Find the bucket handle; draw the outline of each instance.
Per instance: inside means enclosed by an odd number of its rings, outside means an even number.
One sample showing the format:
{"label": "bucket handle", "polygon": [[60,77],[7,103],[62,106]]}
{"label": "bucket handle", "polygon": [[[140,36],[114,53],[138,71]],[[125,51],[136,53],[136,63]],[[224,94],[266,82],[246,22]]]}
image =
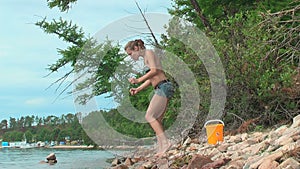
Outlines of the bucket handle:
{"label": "bucket handle", "polygon": [[221,120],[216,119],[214,120],[208,120],[204,125],[204,127],[206,127],[208,123],[215,122],[219,122],[223,124],[224,127],[224,122]]}

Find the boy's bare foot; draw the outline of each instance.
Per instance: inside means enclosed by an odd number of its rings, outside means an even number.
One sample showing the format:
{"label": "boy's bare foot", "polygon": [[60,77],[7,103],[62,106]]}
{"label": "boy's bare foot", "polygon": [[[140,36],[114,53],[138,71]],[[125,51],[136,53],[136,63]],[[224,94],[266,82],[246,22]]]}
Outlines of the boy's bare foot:
{"label": "boy's bare foot", "polygon": [[155,157],[162,157],[169,149],[170,147],[171,149],[171,143],[169,142],[165,143],[167,144],[163,144],[159,151],[155,154]]}

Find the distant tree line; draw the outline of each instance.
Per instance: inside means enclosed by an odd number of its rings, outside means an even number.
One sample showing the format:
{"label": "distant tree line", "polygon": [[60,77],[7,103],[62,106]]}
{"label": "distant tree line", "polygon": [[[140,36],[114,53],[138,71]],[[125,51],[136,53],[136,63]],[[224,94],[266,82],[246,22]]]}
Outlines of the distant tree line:
{"label": "distant tree line", "polygon": [[78,119],[76,115],[71,113],[58,117],[53,115],[45,117],[40,117],[32,115],[33,116],[28,116],[17,118],[17,119],[12,117],[8,120],[5,119],[1,121],[0,126],[0,139],[10,142],[15,141],[19,141],[24,140],[24,134],[25,134],[27,142],[48,141],[48,142],[53,141],[66,141],[66,138],[68,138],[72,141],[79,141],[83,143],[89,145],[91,144],[96,145],[87,135],[81,126]]}

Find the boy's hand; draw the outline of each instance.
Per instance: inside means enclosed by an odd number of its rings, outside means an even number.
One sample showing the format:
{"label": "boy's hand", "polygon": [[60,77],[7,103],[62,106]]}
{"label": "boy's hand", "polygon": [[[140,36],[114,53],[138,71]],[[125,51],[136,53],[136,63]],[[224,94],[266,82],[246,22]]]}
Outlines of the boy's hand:
{"label": "boy's hand", "polygon": [[133,95],[137,94],[138,92],[137,88],[131,88],[130,90],[130,94]]}
{"label": "boy's hand", "polygon": [[134,78],[129,78],[128,80],[131,84],[135,84],[139,83],[138,79]]}

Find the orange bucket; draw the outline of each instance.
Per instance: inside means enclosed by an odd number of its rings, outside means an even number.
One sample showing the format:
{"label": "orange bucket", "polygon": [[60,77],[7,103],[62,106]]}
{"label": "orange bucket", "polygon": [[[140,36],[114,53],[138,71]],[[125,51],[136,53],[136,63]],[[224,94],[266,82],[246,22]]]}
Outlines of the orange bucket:
{"label": "orange bucket", "polygon": [[[224,122],[220,120],[210,120],[206,122],[204,126],[206,129],[207,139],[209,144],[217,144],[219,142],[223,142],[223,134]],[[218,122],[217,124],[209,124],[211,123],[215,123]]]}

